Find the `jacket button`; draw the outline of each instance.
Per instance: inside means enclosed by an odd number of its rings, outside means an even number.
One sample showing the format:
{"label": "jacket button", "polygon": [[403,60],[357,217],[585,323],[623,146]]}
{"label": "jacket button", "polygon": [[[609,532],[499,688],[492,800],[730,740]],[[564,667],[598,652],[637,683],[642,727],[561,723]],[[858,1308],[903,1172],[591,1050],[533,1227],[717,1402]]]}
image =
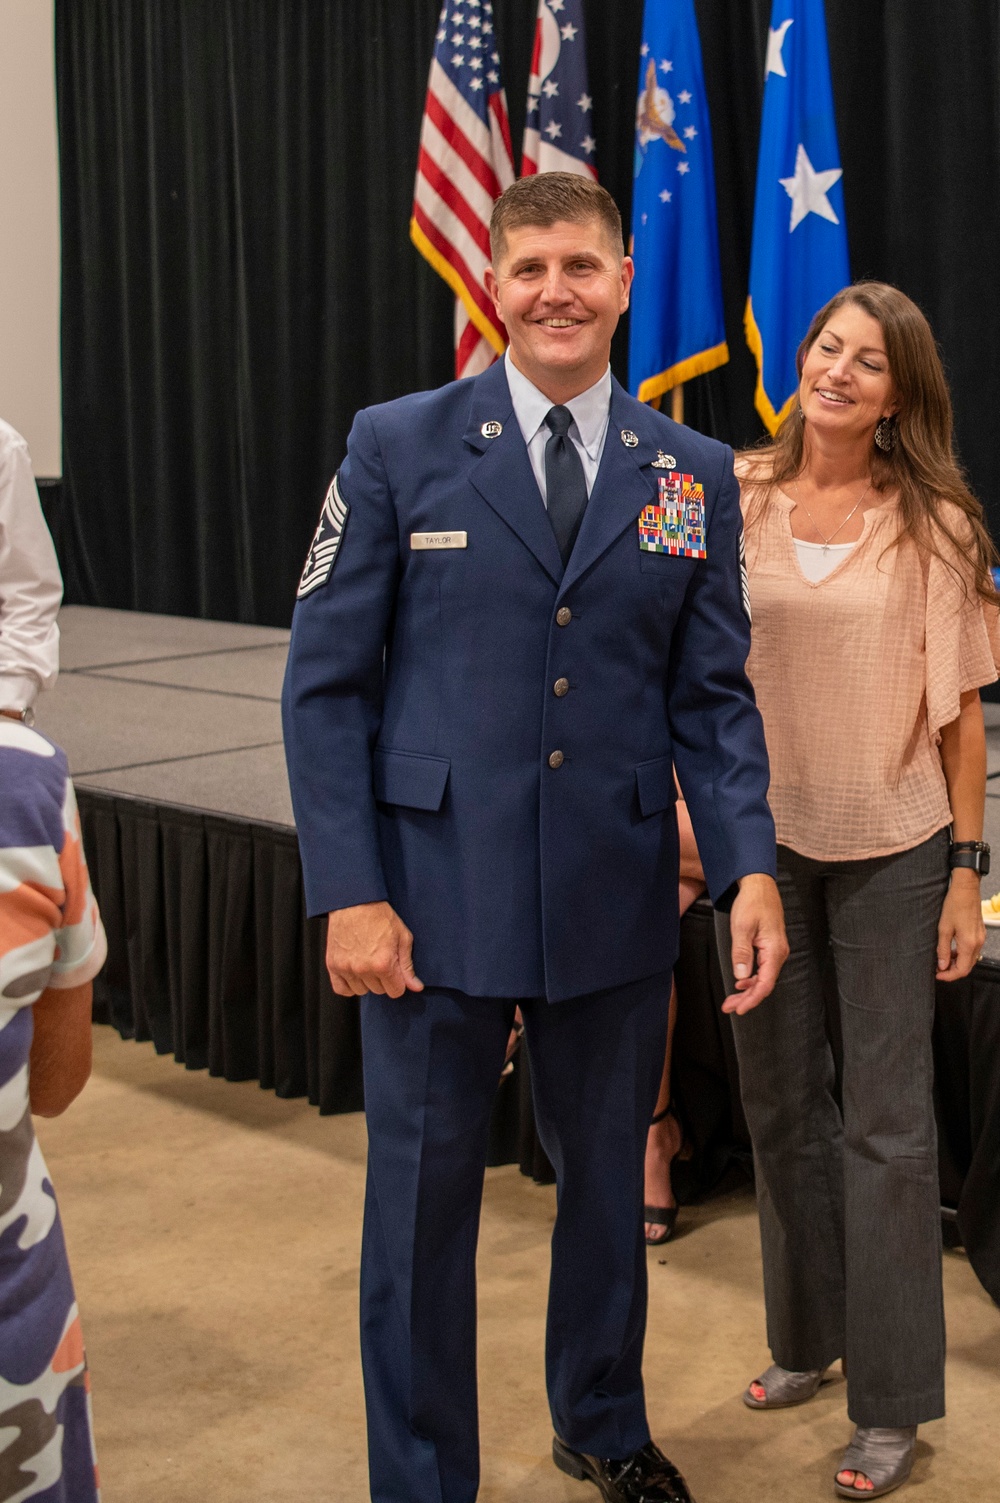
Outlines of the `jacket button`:
{"label": "jacket button", "polygon": [[548,765],[553,769],[557,769],[563,765],[564,760],[564,753],[560,750],[556,750],[549,754]]}
{"label": "jacket button", "polygon": [[556,612],[556,622],[560,627],[564,627],[569,624],[572,619],[572,612],[569,607],[563,606]]}
{"label": "jacket button", "polygon": [[554,682],[553,691],[556,697],[562,697],[567,694],[570,686],[567,678],[561,677]]}

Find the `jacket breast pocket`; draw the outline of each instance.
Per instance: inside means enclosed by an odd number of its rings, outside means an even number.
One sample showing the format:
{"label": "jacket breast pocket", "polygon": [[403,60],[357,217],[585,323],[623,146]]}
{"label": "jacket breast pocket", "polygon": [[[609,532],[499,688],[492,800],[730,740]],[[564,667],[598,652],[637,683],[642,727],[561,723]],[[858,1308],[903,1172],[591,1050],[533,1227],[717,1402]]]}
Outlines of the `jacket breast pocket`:
{"label": "jacket breast pocket", "polygon": [[375,798],[379,802],[432,812],[440,810],[450,772],[450,759],[381,747],[376,747],[373,768],[373,789]]}
{"label": "jacket breast pocket", "polygon": [[683,556],[647,551],[640,549],[638,554],[640,571],[646,574],[657,576],[665,582],[671,579],[685,586],[693,561]]}
{"label": "jacket breast pocket", "polygon": [[672,757],[668,755],[637,764],[635,771],[639,808],[643,818],[663,812],[672,807],[676,800],[676,788],[673,771]]}

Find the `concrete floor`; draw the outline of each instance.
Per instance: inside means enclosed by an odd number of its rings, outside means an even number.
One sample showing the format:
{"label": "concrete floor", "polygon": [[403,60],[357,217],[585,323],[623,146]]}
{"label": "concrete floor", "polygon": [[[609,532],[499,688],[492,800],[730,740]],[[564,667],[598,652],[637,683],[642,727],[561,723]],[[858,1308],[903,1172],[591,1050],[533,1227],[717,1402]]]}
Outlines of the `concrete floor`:
{"label": "concrete floor", "polygon": [[[185,1072],[171,1060],[97,1027],[94,1077],[64,1118],[38,1125],[60,1199],[93,1374],[104,1503],[358,1503],[367,1499],[363,1412],[356,1329],[356,1294],[365,1149],[363,1117],[322,1118],[303,1102],[283,1102],[252,1084],[232,1085]],[[830,1480],[849,1432],[840,1375],[803,1409],[753,1414],[738,1399],[745,1382],[765,1366],[759,1255],[752,1196],[744,1190],[682,1213],[681,1233],[664,1253],[651,1252],[647,1390],[655,1436],[686,1475],[700,1503],[801,1503],[833,1497]],[[554,1471],[542,1377],[543,1316],[554,1193],[527,1182],[512,1166],[487,1175],[480,1259],[480,1354],[484,1503],[594,1503],[596,1493]],[[959,1252],[944,1258],[949,1337],[949,1418],[922,1428],[913,1482],[901,1496],[919,1503],[974,1502],[1000,1497],[997,1435],[1000,1394],[1000,1316]]]}

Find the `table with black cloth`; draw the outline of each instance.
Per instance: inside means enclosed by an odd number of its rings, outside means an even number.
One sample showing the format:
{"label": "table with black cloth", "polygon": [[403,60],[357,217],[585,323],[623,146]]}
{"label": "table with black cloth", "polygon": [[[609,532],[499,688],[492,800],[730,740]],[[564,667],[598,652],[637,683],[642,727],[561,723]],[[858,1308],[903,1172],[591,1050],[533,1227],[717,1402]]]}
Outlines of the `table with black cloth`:
{"label": "table with black cloth", "polygon": [[948,985],[938,984],[934,1033],[935,1089],[939,1139],[939,1170],[942,1205],[954,1211],[959,1238],[982,1285],[1000,1305],[1000,963],[986,956],[967,979]]}

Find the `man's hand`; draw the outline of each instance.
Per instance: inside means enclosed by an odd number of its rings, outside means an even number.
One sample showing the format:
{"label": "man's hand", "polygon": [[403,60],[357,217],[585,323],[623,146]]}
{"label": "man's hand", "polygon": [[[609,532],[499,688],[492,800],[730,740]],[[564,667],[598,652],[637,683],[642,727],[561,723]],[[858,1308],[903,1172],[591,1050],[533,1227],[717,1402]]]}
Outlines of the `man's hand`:
{"label": "man's hand", "polygon": [[[735,993],[725,999],[721,1008],[725,1012],[743,1015],[763,1001],[773,989],[789,951],[780,896],[775,881],[768,875],[756,873],[741,878],[730,916],[732,965],[735,977]],[[753,967],[756,953],[756,972]]]}
{"label": "man's hand", "polygon": [[326,963],[334,993],[344,996],[362,995],[371,992],[398,998],[407,990],[418,992],[424,990],[424,984],[415,975],[412,962],[413,937],[388,902],[381,901],[349,907],[331,912],[328,918]]}

